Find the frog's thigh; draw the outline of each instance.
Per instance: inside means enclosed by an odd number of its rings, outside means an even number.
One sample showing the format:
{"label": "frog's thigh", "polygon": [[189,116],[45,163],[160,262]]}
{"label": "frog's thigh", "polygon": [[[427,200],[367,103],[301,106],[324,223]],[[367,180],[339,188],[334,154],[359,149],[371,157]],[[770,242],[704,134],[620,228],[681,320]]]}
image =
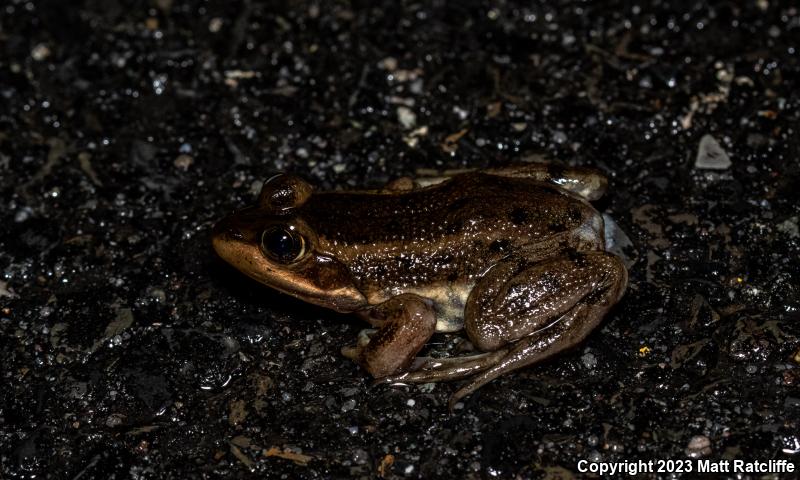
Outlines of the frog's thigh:
{"label": "frog's thigh", "polygon": [[343,354],[357,362],[376,378],[390,375],[407,368],[435,331],[436,319],[435,312],[429,301],[417,295],[405,294],[393,298],[373,308],[369,316],[372,324],[381,327],[366,341],[362,338],[355,347],[347,347],[342,350]]}
{"label": "frog's thigh", "polygon": [[531,334],[549,327],[556,321],[578,305],[585,305],[587,309],[581,324],[587,333],[599,322],[604,314],[621,296],[626,286],[627,276],[624,266],[616,256],[602,251],[578,252],[535,262],[528,261],[524,258],[512,258],[493,267],[478,283],[468,299],[465,309],[465,329],[472,343],[484,351],[494,351]]}
{"label": "frog's thigh", "polygon": [[555,184],[588,200],[596,200],[603,196],[607,188],[608,182],[606,177],[598,171],[587,167],[565,167],[553,164],[541,163],[526,163],[485,170],[484,173],[513,178],[528,178],[539,181]]}
{"label": "frog's thigh", "polygon": [[[502,374],[543,360],[582,341],[600,322],[605,314],[621,298],[627,284],[627,273],[620,259],[606,252],[590,252],[564,257],[559,257],[516,274],[501,286],[501,278],[487,278],[489,284],[472,300],[481,306],[486,316],[468,318],[466,324],[471,340],[481,347],[490,349],[516,341],[505,356],[490,368],[471,378],[470,382],[452,396],[451,405]],[[540,294],[534,294],[529,304],[514,297],[520,275],[526,275],[530,284],[545,290]],[[480,297],[492,291],[506,294],[493,300]]]}

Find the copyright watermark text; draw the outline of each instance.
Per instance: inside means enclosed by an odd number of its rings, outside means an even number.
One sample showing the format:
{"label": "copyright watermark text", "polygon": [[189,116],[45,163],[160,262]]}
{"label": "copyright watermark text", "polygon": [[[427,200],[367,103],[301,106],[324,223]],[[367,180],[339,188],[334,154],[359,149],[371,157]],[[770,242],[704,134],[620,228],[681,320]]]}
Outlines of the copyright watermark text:
{"label": "copyright watermark text", "polygon": [[730,460],[680,459],[678,460],[649,460],[606,462],[590,462],[586,460],[578,461],[577,468],[580,473],[593,473],[601,475],[625,475],[634,476],[647,473],[754,473],[758,474],[777,473],[792,473],[797,471],[797,466],[792,462],[784,459],[759,461],[742,460],[736,459]]}

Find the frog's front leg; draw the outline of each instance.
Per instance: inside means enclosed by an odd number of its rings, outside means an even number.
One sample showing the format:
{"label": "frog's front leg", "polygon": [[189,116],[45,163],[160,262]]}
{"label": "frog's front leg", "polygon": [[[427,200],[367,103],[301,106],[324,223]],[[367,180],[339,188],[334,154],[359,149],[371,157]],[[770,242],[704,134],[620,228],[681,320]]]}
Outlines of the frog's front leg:
{"label": "frog's front leg", "polygon": [[605,314],[621,298],[627,283],[627,273],[620,259],[604,251],[587,252],[576,252],[543,260],[539,257],[513,257],[496,265],[485,274],[470,295],[465,310],[465,328],[472,343],[483,351],[493,353],[469,357],[458,357],[434,364],[430,364],[414,372],[398,374],[387,378],[385,382],[424,382],[471,377],[468,383],[451,397],[450,405],[502,374],[543,360],[582,341],[600,322]]}
{"label": "frog's front leg", "polygon": [[417,354],[428,341],[435,331],[436,321],[435,311],[431,301],[417,295],[403,294],[359,313],[362,317],[379,329],[369,336],[361,335],[356,345],[343,348],[342,354],[358,363],[376,378],[383,377],[405,370],[411,365]]}

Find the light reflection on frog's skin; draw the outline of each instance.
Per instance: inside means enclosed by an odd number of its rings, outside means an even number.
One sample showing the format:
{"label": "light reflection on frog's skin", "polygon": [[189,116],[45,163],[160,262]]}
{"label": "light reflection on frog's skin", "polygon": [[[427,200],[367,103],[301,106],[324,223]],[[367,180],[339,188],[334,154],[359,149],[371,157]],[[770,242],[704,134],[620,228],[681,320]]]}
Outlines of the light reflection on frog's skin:
{"label": "light reflection on frog's skin", "polygon": [[[605,177],[593,170],[541,164],[526,164],[490,170],[467,172],[450,176],[396,180],[381,190],[316,193],[308,183],[292,175],[280,174],[264,183],[257,205],[231,214],[214,226],[213,247],[224,260],[259,282],[303,300],[341,312],[354,312],[378,330],[363,331],[356,344],[342,351],[374,376],[385,382],[424,382],[470,378],[451,398],[451,404],[504,373],[538,362],[582,341],[626,291],[627,271],[619,258],[605,251],[602,216],[587,202],[601,197],[607,185]],[[444,359],[414,358],[435,331],[451,332],[463,329],[482,354]]]}

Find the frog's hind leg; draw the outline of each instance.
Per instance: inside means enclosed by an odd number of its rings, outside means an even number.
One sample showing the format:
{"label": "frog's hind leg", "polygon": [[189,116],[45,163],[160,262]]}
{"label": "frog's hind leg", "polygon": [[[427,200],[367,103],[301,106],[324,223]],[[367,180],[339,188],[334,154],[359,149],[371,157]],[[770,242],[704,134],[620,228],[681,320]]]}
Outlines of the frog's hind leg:
{"label": "frog's hind leg", "polygon": [[382,192],[393,193],[413,190],[439,184],[449,180],[456,175],[478,171],[487,174],[512,178],[523,178],[556,185],[589,201],[593,201],[602,197],[607,189],[608,180],[600,171],[587,167],[567,167],[546,163],[522,163],[501,167],[482,170],[470,169],[462,169],[446,170],[440,173],[432,172],[414,177],[407,176],[401,177],[389,182],[383,187]]}
{"label": "frog's hind leg", "polygon": [[482,171],[488,174],[513,178],[526,178],[542,182],[554,184],[583,198],[592,201],[601,198],[607,189],[608,180],[600,171],[587,167],[568,167],[545,163],[525,163],[484,170]]}
{"label": "frog's hind leg", "polygon": [[412,190],[424,188],[440,184],[449,180],[455,175],[475,171],[474,169],[456,170],[446,171],[439,175],[425,176],[425,175],[414,177],[406,176],[398,178],[387,183],[383,188],[384,192],[392,193]]}
{"label": "frog's hind leg", "polygon": [[476,355],[443,359],[419,359],[421,363],[408,371],[376,379],[377,383],[419,383],[470,378],[469,382],[451,397],[450,406],[495,378],[505,373],[543,360],[581,342],[600,322],[605,314],[620,299],[627,283],[627,273],[620,259],[604,251],[578,252],[543,260],[537,255],[527,258],[515,258],[497,265],[487,272],[473,291],[467,303],[465,328],[471,341],[486,353]]}
{"label": "frog's hind leg", "polygon": [[627,284],[627,273],[620,259],[606,252],[576,252],[527,266],[522,258],[497,265],[485,275],[468,300],[465,327],[472,343],[485,351],[506,350],[506,354],[489,368],[472,377],[469,382],[451,397],[451,405],[502,374],[541,361],[583,341],[600,322],[605,314],[621,298]]}
{"label": "frog's hind leg", "polygon": [[490,367],[471,377],[469,381],[452,395],[449,401],[451,410],[457,402],[496,378],[511,371],[539,362],[581,342],[593,329],[602,317],[602,314],[592,313],[586,305],[579,304],[544,329],[518,341],[510,351],[505,351],[505,355]]}

